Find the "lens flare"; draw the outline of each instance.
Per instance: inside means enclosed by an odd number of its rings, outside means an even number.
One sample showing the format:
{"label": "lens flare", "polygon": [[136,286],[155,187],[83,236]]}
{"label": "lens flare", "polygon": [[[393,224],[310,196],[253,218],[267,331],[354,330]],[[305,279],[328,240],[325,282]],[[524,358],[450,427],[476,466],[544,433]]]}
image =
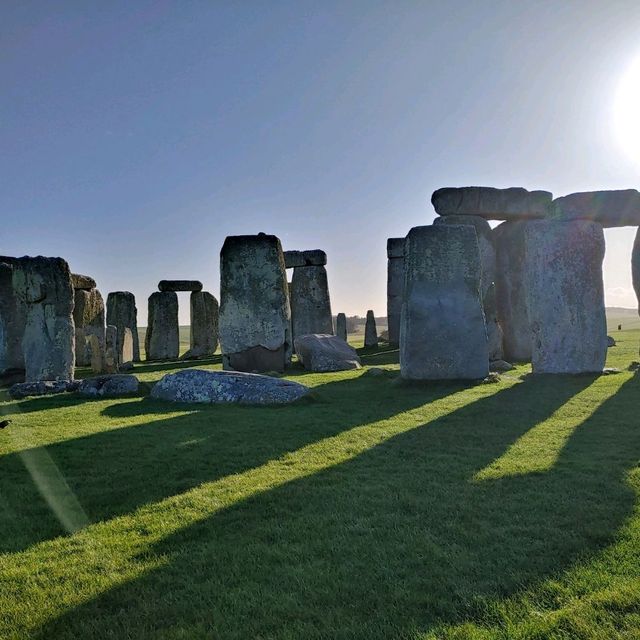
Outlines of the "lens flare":
{"label": "lens flare", "polygon": [[617,138],[621,146],[631,158],[640,164],[640,56],[633,61],[620,80],[614,101],[614,127]]}

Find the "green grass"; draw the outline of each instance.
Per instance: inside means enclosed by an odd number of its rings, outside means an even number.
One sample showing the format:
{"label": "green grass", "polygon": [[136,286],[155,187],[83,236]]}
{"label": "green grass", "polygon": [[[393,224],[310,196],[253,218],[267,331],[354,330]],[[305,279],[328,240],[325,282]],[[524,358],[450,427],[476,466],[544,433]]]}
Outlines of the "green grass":
{"label": "green grass", "polygon": [[[154,402],[147,397],[86,401],[72,395],[1,402],[0,412],[14,421],[0,436],[0,638],[164,639],[173,638],[368,638],[602,638],[640,638],[640,422],[640,378],[625,369],[637,356],[640,331],[613,332],[619,346],[610,350],[609,364],[626,370],[610,376],[532,377],[525,366],[502,376],[497,384],[398,385],[397,350],[364,351],[365,371],[313,375],[294,368],[288,376],[314,388],[313,399],[281,408],[179,406]],[[189,363],[141,364],[135,370],[146,386]],[[389,370],[380,377],[366,374],[373,364]],[[200,366],[219,368],[218,357]]]}

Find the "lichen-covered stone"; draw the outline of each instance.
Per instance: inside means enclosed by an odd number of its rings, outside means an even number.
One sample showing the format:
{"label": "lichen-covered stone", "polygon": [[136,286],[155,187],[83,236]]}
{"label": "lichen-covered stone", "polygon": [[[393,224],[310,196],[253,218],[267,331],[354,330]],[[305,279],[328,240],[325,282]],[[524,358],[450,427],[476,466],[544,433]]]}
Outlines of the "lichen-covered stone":
{"label": "lichen-covered stone", "polygon": [[554,219],[565,220],[585,219],[597,222],[604,227],[640,226],[640,193],[635,189],[587,192],[579,192],[556,198],[552,205],[552,215]]}
{"label": "lichen-covered stone", "polygon": [[135,376],[124,374],[113,374],[87,378],[81,381],[77,390],[80,395],[91,397],[116,397],[139,393],[139,381]]}
{"label": "lichen-covered stone", "polygon": [[361,361],[355,349],[338,336],[328,335],[311,334],[295,337],[295,350],[305,369],[315,372],[326,372],[348,370],[361,368]]}
{"label": "lichen-covered stone", "polygon": [[333,325],[327,275],[326,270],[324,266],[295,267],[290,289],[290,297],[292,324],[292,333],[294,340],[298,336],[313,334],[333,334]]}
{"label": "lichen-covered stone", "polygon": [[348,337],[346,315],[343,313],[339,313],[336,318],[336,336],[337,336],[346,342]]}
{"label": "lichen-covered stone", "polygon": [[13,385],[9,390],[9,395],[15,399],[20,399],[28,397],[59,394],[77,390],[80,383],[75,380],[44,380],[42,381],[18,383]]}
{"label": "lichen-covered stone", "polygon": [[[108,293],[107,304],[107,315],[106,320],[107,324],[115,326],[117,330],[120,342],[124,339],[124,330],[126,326],[131,330],[133,338],[134,362],[140,362],[140,354],[139,339],[137,321],[137,311],[134,293],[122,291]],[[122,352],[122,344],[121,343],[116,352]]]}
{"label": "lichen-covered stone", "polygon": [[153,292],[149,298],[148,315],[148,323],[145,340],[145,351],[147,360],[168,360],[177,359],[179,355],[179,335],[178,300],[176,292]]}
{"label": "lichen-covered stone", "polygon": [[378,347],[378,338],[376,322],[373,310],[368,310],[366,316],[365,326],[364,347]]}
{"label": "lichen-covered stone", "polygon": [[402,296],[404,281],[404,238],[389,238],[387,241],[387,255],[388,259],[387,270],[387,308],[388,338],[390,344],[399,345],[400,321],[402,302]]}
{"label": "lichen-covered stone", "polygon": [[71,274],[72,285],[75,290],[86,290],[88,291],[96,288],[97,285],[95,280],[88,276],[80,274]]}
{"label": "lichen-covered stone", "polygon": [[202,282],[195,280],[161,280],[158,285],[159,292],[201,292],[203,287]]}
{"label": "lichen-covered stone", "polygon": [[607,349],[607,339],[602,268],[605,246],[602,226],[592,221],[543,221],[532,223],[525,232],[527,304],[532,331],[532,373],[564,373],[573,374],[603,371]]}
{"label": "lichen-covered stone", "polygon": [[13,286],[14,258],[2,257],[0,261],[0,373],[11,371],[19,376],[19,372],[24,370],[24,358],[22,348],[22,339],[26,322],[26,307],[17,296]]}
{"label": "lichen-covered stone", "polygon": [[405,280],[400,339],[400,364],[402,378],[420,380],[459,379],[484,379],[489,373],[488,342],[481,296],[481,269],[477,235],[470,226],[439,225],[416,227],[409,232],[405,246]]}
{"label": "lichen-covered stone", "polygon": [[631,261],[632,275],[632,280],[634,289],[638,303],[638,311],[640,315],[640,227],[636,233],[636,234],[632,251]]}
{"label": "lichen-covered stone", "polygon": [[93,370],[97,372],[112,373],[118,373],[120,364],[119,351],[123,345],[119,340],[119,335],[117,327],[113,325],[107,325],[105,332],[105,346],[103,362],[101,369],[97,368],[97,359],[92,366]]}
{"label": "lichen-covered stone", "polygon": [[75,338],[76,366],[90,366],[92,349],[90,336],[95,335],[103,346],[104,345],[105,333],[105,310],[103,298],[98,289],[80,289],[76,288],[74,292],[75,303],[73,313],[75,328]]}
{"label": "lichen-covered stone", "polygon": [[176,402],[193,403],[263,405],[290,403],[304,396],[309,392],[309,388],[293,381],[256,374],[238,372],[186,369],[165,376],[152,388],[151,398]]}
{"label": "lichen-covered stone", "polygon": [[130,369],[133,365],[133,336],[130,328],[126,327],[125,326],[123,340],[118,342],[122,350],[117,354],[119,369]]}
{"label": "lichen-covered stone", "polygon": [[251,236],[227,236],[221,251],[221,294],[219,324],[220,341],[224,368],[245,371],[283,371],[290,360],[292,348],[291,329],[291,314],[283,253],[279,239],[273,235],[260,234]]}
{"label": "lichen-covered stone", "polygon": [[517,220],[543,218],[548,215],[552,200],[552,193],[545,191],[529,191],[523,188],[515,187],[504,189],[489,187],[475,187],[442,188],[435,191],[432,196],[431,201],[438,215],[473,215],[493,220]]}
{"label": "lichen-covered stone", "polygon": [[182,358],[187,359],[207,357],[214,355],[218,345],[218,327],[219,307],[218,302],[214,296],[208,292],[192,292],[190,299],[190,309],[191,313],[190,328],[190,348]]}

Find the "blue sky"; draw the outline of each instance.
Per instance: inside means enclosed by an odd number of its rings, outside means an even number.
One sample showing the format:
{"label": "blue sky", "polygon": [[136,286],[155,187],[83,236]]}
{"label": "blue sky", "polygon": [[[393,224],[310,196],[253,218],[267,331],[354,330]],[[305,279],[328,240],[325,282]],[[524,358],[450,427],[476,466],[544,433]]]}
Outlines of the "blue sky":
{"label": "blue sky", "polygon": [[[4,2],[0,7],[0,181],[1,253],[63,255],[74,270],[95,276],[103,293],[121,288],[136,293],[142,325],[146,318],[146,299],[162,278],[199,278],[217,297],[219,250],[226,235],[264,231],[279,235],[286,249],[326,249],[333,310],[362,315],[370,308],[385,314],[386,240],[434,219],[429,194],[438,187],[474,184],[548,189],[559,195],[580,190],[639,187],[640,153],[614,126],[616,93],[628,66],[640,55],[640,3],[635,1],[443,2],[264,2],[77,2]],[[605,276],[608,305],[635,306],[628,265],[634,229],[608,231]],[[187,298],[182,301],[182,321],[188,318]]]}

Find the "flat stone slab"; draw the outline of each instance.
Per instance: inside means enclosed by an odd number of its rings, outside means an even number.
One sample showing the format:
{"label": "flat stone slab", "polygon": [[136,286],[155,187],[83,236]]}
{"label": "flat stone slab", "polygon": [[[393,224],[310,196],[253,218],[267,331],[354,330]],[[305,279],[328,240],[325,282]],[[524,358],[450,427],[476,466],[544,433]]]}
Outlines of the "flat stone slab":
{"label": "flat stone slab", "polygon": [[91,397],[115,397],[137,393],[139,389],[139,381],[135,376],[124,374],[114,374],[94,377],[85,379],[81,381],[77,390],[80,395]]}
{"label": "flat stone slab", "polygon": [[310,266],[323,266],[327,264],[327,257],[324,251],[318,249],[314,250],[307,250],[303,251],[293,250],[284,252],[285,268],[292,268]]}
{"label": "flat stone slab", "polygon": [[361,361],[355,349],[338,336],[322,334],[309,334],[294,338],[296,352],[305,369],[315,372],[327,372],[357,369],[361,369]]}
{"label": "flat stone slab", "polygon": [[195,369],[187,369],[165,375],[152,389],[151,397],[155,399],[187,403],[227,404],[260,405],[286,404],[295,401],[304,396],[311,390],[307,387],[289,380],[251,373],[224,371],[215,371]]}
{"label": "flat stone slab", "polygon": [[80,274],[71,274],[71,278],[72,284],[74,290],[84,290],[88,291],[96,288],[96,281],[92,278],[88,276]]}
{"label": "flat stone slab", "polygon": [[28,397],[59,394],[78,390],[80,382],[76,380],[54,380],[50,381],[27,382],[14,384],[9,390],[9,395],[15,399],[20,399]]}
{"label": "flat stone slab", "polygon": [[202,282],[195,280],[161,280],[158,284],[158,288],[160,292],[197,292],[202,291],[203,287]]}
{"label": "flat stone slab", "polygon": [[566,220],[584,219],[598,222],[604,227],[640,226],[640,193],[634,189],[618,190],[587,192],[579,192],[556,198],[552,204],[552,215],[555,219]]}
{"label": "flat stone slab", "polygon": [[545,191],[529,191],[523,188],[515,187],[505,189],[473,186],[475,187],[442,188],[435,191],[431,197],[431,201],[437,213],[442,216],[451,215],[475,215],[490,220],[517,220],[543,218],[548,216],[552,201],[552,193]]}

